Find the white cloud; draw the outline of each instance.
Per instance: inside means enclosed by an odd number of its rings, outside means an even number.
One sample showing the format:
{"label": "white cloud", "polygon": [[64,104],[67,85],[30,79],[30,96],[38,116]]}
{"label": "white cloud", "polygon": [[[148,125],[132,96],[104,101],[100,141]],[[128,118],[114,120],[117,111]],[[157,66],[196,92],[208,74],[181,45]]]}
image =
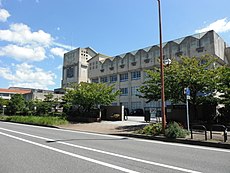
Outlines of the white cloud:
{"label": "white cloud", "polygon": [[10,84],[11,86],[28,87],[33,88],[48,89],[50,85],[51,86],[55,85],[54,79],[56,78],[56,75],[53,73],[49,71],[48,72],[43,70],[43,69],[35,67],[35,66],[27,64],[28,63],[21,63],[23,64],[12,65],[11,70],[9,67],[7,68],[0,67],[0,77],[2,77],[10,81],[11,81]]}
{"label": "white cloud", "polygon": [[61,47],[68,50],[72,50],[74,48],[72,46],[59,43],[55,42],[53,42],[53,45]]}
{"label": "white cloud", "polygon": [[230,31],[230,21],[227,20],[227,18],[222,18],[224,19],[220,19],[214,22],[203,28],[199,29],[194,32],[198,33],[205,32],[211,30],[213,30],[219,33],[228,32]]}
{"label": "white cloud", "polygon": [[[0,9],[0,22],[6,22],[8,18],[9,16],[10,18],[10,15],[8,11],[4,9]],[[0,4],[1,4],[1,3],[0,2]]]}
{"label": "white cloud", "polygon": [[22,45],[30,44],[33,45],[39,45],[46,46],[46,47],[52,44],[53,39],[52,36],[48,33],[47,33],[42,30],[40,30],[36,32],[31,32],[31,28],[26,25],[21,23],[10,24],[10,29],[8,30],[0,30],[0,40],[5,41],[16,43]]}
{"label": "white cloud", "polygon": [[42,47],[33,47],[35,48],[28,46],[22,47],[15,45],[8,45],[4,47],[0,47],[0,56],[8,56],[15,59],[15,60],[22,61],[40,61],[44,60],[46,56],[45,55],[45,49]]}
{"label": "white cloud", "polygon": [[62,70],[63,66],[62,64],[57,67],[58,70]]}
{"label": "white cloud", "polygon": [[[53,55],[63,57],[64,53],[72,49],[72,47],[67,45],[55,42],[53,41],[55,40],[50,34],[43,31],[44,30],[39,30],[35,32],[31,31],[30,27],[22,23],[16,23],[10,25],[9,29],[5,30],[0,30],[0,41],[10,42],[9,43],[11,44],[1,47],[0,48],[0,56],[6,56],[21,61],[40,61],[44,60],[46,56],[45,57],[46,51],[48,51],[49,50]],[[58,46],[59,47],[54,47],[54,46]]]}
{"label": "white cloud", "polygon": [[53,48],[51,48],[50,51],[52,54],[58,56],[62,57],[65,55],[63,54],[67,52],[65,49],[57,47]]}

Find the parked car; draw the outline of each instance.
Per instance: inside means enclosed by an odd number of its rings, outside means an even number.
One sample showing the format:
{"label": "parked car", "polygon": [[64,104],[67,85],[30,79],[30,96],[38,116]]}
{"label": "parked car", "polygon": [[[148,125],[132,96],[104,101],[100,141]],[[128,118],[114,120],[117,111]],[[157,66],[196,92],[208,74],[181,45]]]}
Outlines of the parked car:
{"label": "parked car", "polygon": [[145,116],[144,110],[142,109],[135,109],[131,111],[129,115],[130,116]]}

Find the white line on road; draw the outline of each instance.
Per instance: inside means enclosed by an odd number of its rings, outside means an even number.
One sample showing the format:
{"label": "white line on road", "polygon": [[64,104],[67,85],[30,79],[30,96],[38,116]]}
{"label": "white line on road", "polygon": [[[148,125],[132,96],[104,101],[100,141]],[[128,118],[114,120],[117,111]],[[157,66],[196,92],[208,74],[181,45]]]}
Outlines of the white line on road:
{"label": "white line on road", "polygon": [[15,139],[31,144],[44,148],[61,153],[67,155],[77,158],[87,161],[104,166],[118,170],[123,172],[130,173],[139,173],[139,172],[128,169],[114,165],[104,162],[93,159],[79,155],[62,150],[52,147],[48,146],[38,143],[21,138],[15,136],[0,132],[0,134],[11,138]]}
{"label": "white line on road", "polygon": [[171,169],[184,172],[193,173],[200,173],[200,172],[183,168],[178,167],[165,164],[149,161],[141,159],[131,157],[114,153],[101,150],[91,148],[78,145],[68,143],[54,140],[55,139],[51,139],[38,136],[25,133],[16,131],[3,128],[0,128],[2,130],[19,134],[31,137],[48,141],[52,142],[53,141],[57,143],[69,146],[86,150],[100,153],[109,155],[126,159],[143,163],[157,166],[162,167],[169,169]]}
{"label": "white line on road", "polygon": [[[181,147],[190,148],[204,150],[220,152],[230,153],[230,150],[226,149],[217,148],[211,147],[198,146],[194,145],[181,144],[177,143],[165,142],[153,140],[139,139],[128,137],[127,138],[127,139],[131,139],[135,141],[137,141],[149,143],[153,143],[165,145],[168,145]],[[121,138],[120,136],[110,135],[95,133],[86,132],[70,130],[66,129],[58,129],[46,127],[38,126],[28,125],[15,123],[5,122],[3,123],[14,125],[29,127],[39,128],[52,130],[59,131],[75,133],[85,134],[89,135],[100,136],[112,138]]]}

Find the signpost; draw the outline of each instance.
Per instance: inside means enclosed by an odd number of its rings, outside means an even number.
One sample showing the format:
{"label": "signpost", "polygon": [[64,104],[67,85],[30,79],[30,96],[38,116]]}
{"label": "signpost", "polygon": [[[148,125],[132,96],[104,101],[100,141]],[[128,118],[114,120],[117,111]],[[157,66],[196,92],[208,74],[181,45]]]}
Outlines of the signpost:
{"label": "signpost", "polygon": [[3,117],[4,115],[4,110],[6,107],[6,105],[3,105]]}
{"label": "signpost", "polygon": [[188,87],[184,89],[184,90],[186,97],[186,104],[187,118],[187,124],[188,132],[190,130],[189,123],[189,106],[190,94],[190,90]]}

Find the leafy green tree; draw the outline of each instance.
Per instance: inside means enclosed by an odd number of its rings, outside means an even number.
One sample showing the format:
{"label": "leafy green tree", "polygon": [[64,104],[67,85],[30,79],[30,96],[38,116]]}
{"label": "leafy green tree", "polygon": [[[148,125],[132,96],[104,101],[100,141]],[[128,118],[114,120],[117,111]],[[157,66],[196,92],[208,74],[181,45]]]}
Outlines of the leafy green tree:
{"label": "leafy green tree", "polygon": [[6,100],[1,97],[0,98],[0,107],[4,106],[3,105],[7,106],[9,102],[9,100]]}
{"label": "leafy green tree", "polygon": [[219,92],[221,93],[220,97],[222,98],[221,101],[230,111],[230,68],[228,67],[224,67],[226,68],[221,68],[220,73],[219,72],[220,77],[218,82]]}
{"label": "leafy green tree", "polygon": [[24,97],[20,94],[15,94],[11,97],[11,101],[10,99],[9,104],[7,108],[11,115],[15,115],[17,113],[21,114],[24,110],[26,106],[26,103]]}
{"label": "leafy green tree", "polygon": [[53,101],[54,95],[51,93],[46,94],[48,95],[44,95],[45,97],[44,101],[50,102]]}
{"label": "leafy green tree", "polygon": [[41,116],[45,116],[49,114],[52,110],[52,106],[51,102],[42,101],[40,100],[36,100],[36,105],[35,103],[36,107],[36,114]]}
{"label": "leafy green tree", "polygon": [[[190,102],[195,108],[199,105],[206,103],[216,104],[218,100],[214,97],[216,93],[218,80],[220,78],[219,74],[220,68],[214,68],[213,63],[217,60],[211,56],[204,56],[200,58],[195,57],[189,58],[191,57],[181,57],[180,61],[172,60],[172,63],[164,68],[165,90],[165,96],[166,100],[169,100],[175,103],[185,102],[184,88],[189,87],[191,92],[191,98]],[[139,90],[142,94],[140,97],[144,98],[150,101],[154,100],[155,102],[161,98],[161,90],[160,69],[156,68],[153,70],[148,70],[147,73],[149,76],[149,78]]]}
{"label": "leafy green tree", "polygon": [[4,113],[4,114],[8,113],[5,111],[5,108],[2,108],[4,107],[2,106],[7,106],[9,102],[9,100],[6,100],[1,97],[0,98],[0,114],[2,114],[3,113],[3,109],[4,109]]}
{"label": "leafy green tree", "polygon": [[35,114],[35,110],[36,104],[34,100],[27,100],[26,103],[26,108],[24,110],[24,114],[27,115],[31,115]]}
{"label": "leafy green tree", "polygon": [[78,111],[82,113],[83,112],[90,112],[92,109],[97,108],[98,105],[110,105],[116,98],[120,93],[120,91],[117,91],[113,92],[114,88],[113,86],[107,86],[106,84],[100,83],[89,83],[81,82],[83,83],[73,85],[71,89],[67,89],[67,91],[63,98],[63,99],[69,107],[75,105],[78,107]]}
{"label": "leafy green tree", "polygon": [[218,120],[224,124],[229,123],[230,123],[230,68],[228,67],[224,67],[226,68],[221,68],[219,76],[220,76],[218,83],[218,92],[220,99],[220,103],[225,105],[226,106],[218,109],[218,110],[220,114],[217,116]]}

